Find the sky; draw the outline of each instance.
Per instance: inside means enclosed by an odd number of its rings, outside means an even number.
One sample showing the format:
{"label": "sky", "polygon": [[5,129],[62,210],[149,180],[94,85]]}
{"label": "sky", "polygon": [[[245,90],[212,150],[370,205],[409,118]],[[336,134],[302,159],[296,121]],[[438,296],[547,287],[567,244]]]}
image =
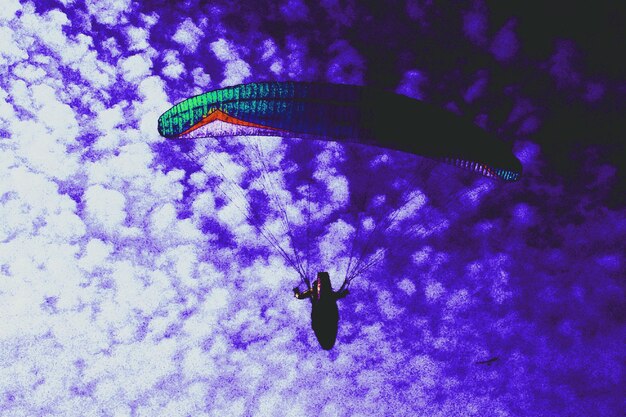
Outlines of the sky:
{"label": "sky", "polygon": [[[624,13],[607,2],[590,9],[560,1],[544,6],[479,1],[466,2],[396,1],[378,5],[357,1],[149,2],[73,0],[26,2],[5,0],[0,11],[0,290],[0,416],[368,416],[622,416],[626,406],[624,398],[626,188],[624,178],[626,79]],[[173,145],[156,132],[159,115],[188,96],[239,83],[276,80],[315,81],[373,86],[407,95],[469,118],[510,145],[525,169],[521,181],[504,185],[452,167],[387,150],[286,138],[202,139],[199,152]],[[328,270],[337,290],[353,244],[366,257],[380,252],[382,260],[351,282],[350,294],[339,302],[341,319],[337,343],[331,351],[321,350],[310,327],[310,303],[291,296],[300,278],[260,233],[271,233],[288,249],[291,241],[278,212],[287,211],[296,247],[309,232],[311,271]],[[368,241],[357,230],[371,230],[393,216],[397,222]],[[412,136],[421,137],[417,122]]]}

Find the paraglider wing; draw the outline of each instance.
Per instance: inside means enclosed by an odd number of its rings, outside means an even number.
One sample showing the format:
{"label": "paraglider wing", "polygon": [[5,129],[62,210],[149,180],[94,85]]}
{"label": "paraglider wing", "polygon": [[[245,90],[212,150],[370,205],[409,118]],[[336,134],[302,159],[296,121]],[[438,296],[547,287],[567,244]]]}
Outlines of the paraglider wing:
{"label": "paraglider wing", "polygon": [[209,92],[182,101],[159,117],[158,128],[162,136],[174,139],[243,135],[252,136],[293,136],[326,140],[354,142],[407,152],[447,162],[483,175],[509,182],[519,180],[523,168],[507,144],[498,140],[468,120],[420,101],[389,92],[359,86],[317,83],[289,82],[263,82],[239,85]]}

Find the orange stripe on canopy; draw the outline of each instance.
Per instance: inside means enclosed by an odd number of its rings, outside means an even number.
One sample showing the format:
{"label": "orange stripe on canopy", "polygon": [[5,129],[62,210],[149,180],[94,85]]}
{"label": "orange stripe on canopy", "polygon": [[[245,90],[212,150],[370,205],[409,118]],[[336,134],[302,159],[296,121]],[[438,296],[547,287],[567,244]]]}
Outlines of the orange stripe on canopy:
{"label": "orange stripe on canopy", "polygon": [[272,130],[281,131],[282,129],[277,128],[254,123],[235,118],[220,110],[216,110],[211,113],[198,122],[188,129],[178,135],[179,137],[187,134],[193,131],[214,121],[221,121],[232,124],[249,127],[253,127]]}

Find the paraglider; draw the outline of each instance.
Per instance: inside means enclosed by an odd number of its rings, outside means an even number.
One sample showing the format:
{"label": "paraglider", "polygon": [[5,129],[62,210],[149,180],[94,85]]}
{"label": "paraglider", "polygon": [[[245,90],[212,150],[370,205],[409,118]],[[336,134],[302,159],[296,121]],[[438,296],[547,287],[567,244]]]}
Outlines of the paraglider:
{"label": "paraglider", "polygon": [[339,315],[337,304],[337,300],[343,298],[349,294],[349,290],[344,288],[338,291],[333,291],[328,272],[317,272],[317,278],[312,287],[301,293],[298,287],[293,288],[294,296],[299,299],[310,299],[312,304],[311,322],[313,330],[320,345],[324,350],[331,350],[335,343],[338,329]]}
{"label": "paraglider", "polygon": [[[299,82],[258,82],[223,88],[192,97],[177,104],[160,116],[157,129],[161,135],[176,142],[204,138],[253,137],[251,145],[257,149],[257,164],[267,185],[264,189],[269,194],[272,188],[267,169],[268,162],[259,150],[260,137],[276,137],[358,144],[404,152],[434,161],[447,163],[505,183],[515,182],[520,178],[522,169],[520,161],[513,155],[511,148],[468,120],[420,101],[402,95],[361,86]],[[348,286],[353,278],[364,273],[381,259],[378,253],[365,261],[365,252],[372,251],[372,237],[390,228],[397,219],[399,210],[392,213],[379,222],[366,233],[357,228],[355,237],[368,240],[354,262],[355,245],[351,248],[344,281],[339,291],[333,292],[328,272],[319,272],[314,285],[309,278],[309,224],[306,233],[306,251],[296,248],[294,234],[288,212],[279,199],[270,195],[269,202],[275,204],[290,243],[286,249],[282,240],[252,213],[247,202],[248,194],[237,184],[233,184],[222,169],[218,168],[224,187],[219,189],[227,199],[237,206],[262,237],[294,268],[307,288],[303,293],[293,288],[296,298],[310,298],[312,305],[312,327],[322,348],[327,350],[334,347],[339,317],[336,301],[348,294]]]}

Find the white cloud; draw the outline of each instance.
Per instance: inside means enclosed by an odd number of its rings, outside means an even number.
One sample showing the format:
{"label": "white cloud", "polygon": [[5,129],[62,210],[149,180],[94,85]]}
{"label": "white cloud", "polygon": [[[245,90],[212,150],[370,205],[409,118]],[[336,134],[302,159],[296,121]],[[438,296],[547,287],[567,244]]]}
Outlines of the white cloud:
{"label": "white cloud", "polygon": [[172,204],[168,203],[157,209],[151,214],[150,219],[150,228],[152,233],[159,237],[165,233],[172,225],[176,219],[176,212],[175,208]]}
{"label": "white cloud", "polygon": [[63,49],[67,44],[67,40],[61,29],[69,24],[69,20],[64,13],[57,9],[46,12],[43,16],[29,13],[23,14],[21,21],[24,29],[31,34],[37,34],[39,39],[46,45],[52,49],[56,54],[60,55]]}
{"label": "white cloud", "polygon": [[246,203],[243,198],[231,197],[229,202],[219,210],[218,209],[217,217],[223,224],[228,226],[231,229],[237,229],[245,223],[247,214]]}
{"label": "white cloud", "polygon": [[286,287],[292,282],[292,278],[285,274],[286,267],[283,259],[278,256],[271,256],[268,263],[256,262],[254,266],[256,275],[260,276],[260,281],[266,288],[275,293]]}
{"label": "white cloud", "polygon": [[126,211],[126,199],[123,194],[115,190],[107,189],[100,185],[95,185],[90,187],[85,191],[84,196],[86,213],[89,223],[110,235],[121,228],[127,216]]}
{"label": "white cloud", "polygon": [[437,382],[438,376],[440,370],[438,365],[430,356],[424,355],[418,355],[410,360],[410,365],[417,373],[419,380],[424,386],[429,388],[433,388]]}
{"label": "white cloud", "polygon": [[49,236],[52,240],[69,241],[74,241],[84,235],[86,230],[83,222],[76,214],[65,211],[61,213],[49,215],[46,221],[46,226],[42,227],[41,234],[44,236]]}
{"label": "white cloud", "polygon": [[160,270],[155,271],[142,271],[148,276],[149,284],[142,288],[137,288],[140,294],[139,298],[128,298],[128,306],[134,310],[138,310],[143,314],[147,316],[152,316],[160,309],[165,308],[172,303],[176,296],[176,292],[172,285],[170,277]]}
{"label": "white cloud", "polygon": [[123,109],[127,103],[123,101],[122,103],[118,103],[113,106],[109,108],[104,108],[98,112],[95,120],[95,124],[102,134],[106,134],[121,125],[124,119]]}
{"label": "white cloud", "polygon": [[113,37],[109,37],[108,39],[104,40],[101,44],[102,48],[111,54],[112,57],[118,57],[121,53],[117,39]]}
{"label": "white cloud", "polygon": [[[90,84],[92,89],[101,92],[112,86],[116,78],[114,66],[108,63],[97,60],[97,53],[94,51],[89,51],[84,56],[77,68],[83,79]],[[107,93],[105,92],[102,94],[106,97]],[[93,102],[96,100],[90,99],[89,101]]]}
{"label": "white cloud", "polygon": [[404,292],[409,296],[410,296],[415,293],[416,289],[416,288],[412,281],[406,278],[402,279],[397,285],[399,289],[400,289]]}
{"label": "white cloud", "polygon": [[388,216],[389,218],[393,217],[393,223],[391,227],[399,227],[401,222],[408,219],[415,218],[419,211],[426,205],[428,200],[425,194],[419,190],[415,190],[408,193],[403,199],[402,205],[396,209]]}
{"label": "white cloud", "polygon": [[347,204],[350,196],[349,191],[349,186],[348,181],[345,177],[341,176],[337,176],[328,179],[327,185],[330,196],[332,202],[339,206]]}
{"label": "white cloud", "polygon": [[159,78],[155,76],[151,76],[146,78],[140,82],[138,90],[143,101],[142,103],[144,107],[148,108],[155,107],[163,107],[163,105],[169,103],[166,95],[164,91],[164,82]]}
{"label": "white cloud", "polygon": [[22,9],[19,0],[8,0],[3,3],[3,5],[0,9],[0,22],[4,22],[9,21],[15,17],[16,12]]}
{"label": "white cloud", "polygon": [[[450,295],[446,303],[447,307],[452,310],[458,310],[465,309],[470,301],[470,297],[468,292],[466,289],[462,289],[456,291]],[[433,285],[428,287],[431,289],[429,298],[437,299],[439,295],[443,293],[443,287],[437,283]]]}
{"label": "white cloud", "polygon": [[211,80],[211,78],[209,74],[205,73],[203,68],[201,67],[197,67],[192,71],[192,75],[194,80],[194,83],[202,87],[206,87],[210,84]]}
{"label": "white cloud", "polygon": [[78,124],[74,110],[68,105],[58,100],[53,89],[47,86],[39,84],[31,87],[33,102],[36,107],[40,107],[37,113],[37,119],[45,125],[49,132],[49,135],[55,138],[58,143],[67,145],[74,144],[79,131]]}
{"label": "white cloud", "polygon": [[249,64],[240,58],[233,45],[224,39],[220,39],[209,44],[210,49],[220,61],[225,63],[224,80],[219,84],[222,86],[229,86],[243,83],[251,74],[251,69]]}
{"label": "white cloud", "polygon": [[282,61],[276,61],[272,63],[270,67],[270,71],[275,74],[278,75],[282,74],[284,67],[283,69],[283,65]]}
{"label": "white cloud", "polygon": [[[8,222],[4,223],[8,225],[15,224],[30,224],[35,218],[52,214],[60,214],[67,211],[72,212],[75,210],[75,202],[65,195],[59,195],[57,185],[53,182],[40,175],[35,174],[20,166],[8,171],[8,175],[4,176],[3,182],[6,187],[6,192],[15,196],[4,207],[8,208],[12,207],[15,211],[15,223]],[[20,214],[29,214],[29,216],[20,218]],[[32,232],[31,228],[28,232]]]}
{"label": "white cloud", "polygon": [[104,263],[108,260],[113,251],[113,245],[96,238],[91,238],[87,244],[86,244],[84,253],[78,263],[80,267],[88,271],[92,271],[95,267]]}
{"label": "white cloud", "polygon": [[263,43],[263,53],[261,59],[266,60],[272,57],[276,54],[277,50],[277,47],[275,42],[271,39],[266,39]]}
{"label": "white cloud", "polygon": [[[0,87],[0,129],[7,129],[12,121],[16,119],[15,110],[12,104],[7,101],[8,96],[9,94],[4,90]],[[7,153],[6,157],[10,157]]]}
{"label": "white cloud", "polygon": [[398,316],[403,313],[404,309],[400,308],[394,304],[393,300],[392,293],[386,290],[382,290],[377,292],[377,304],[379,309],[384,316],[389,320],[393,319],[397,319]]}
{"label": "white cloud", "polygon": [[198,218],[203,217],[211,217],[215,210],[215,199],[212,191],[206,191],[197,195],[192,204],[193,211],[194,217]]}
{"label": "white cloud", "polygon": [[26,63],[21,63],[16,65],[13,74],[18,77],[30,84],[34,83],[35,81],[39,81],[47,74],[42,68]]}
{"label": "white cloud", "polygon": [[109,26],[126,23],[127,19],[125,15],[131,8],[130,0],[86,0],[87,9],[90,15],[98,22]]}
{"label": "white cloud", "polygon": [[328,226],[327,231],[320,239],[318,244],[320,252],[320,262],[328,271],[332,277],[341,276],[341,273],[344,272],[348,262],[346,254],[349,250],[350,237],[354,235],[355,231],[354,227],[341,220],[338,220]]}
{"label": "white cloud", "polygon": [[203,33],[201,29],[197,27],[191,19],[187,18],[180,24],[177,29],[172,38],[176,42],[180,44],[185,52],[191,53],[195,52],[202,38]]}
{"label": "white cloud", "polygon": [[239,58],[239,57],[231,43],[230,43],[224,39],[219,39],[219,40],[212,42],[209,46],[212,51],[215,55],[220,61],[225,62],[235,60]]}
{"label": "white cloud", "polygon": [[9,89],[10,97],[15,104],[16,102],[18,106],[28,111],[33,105],[30,94],[29,93],[27,84],[22,80],[11,80]]}
{"label": "white cloud", "polygon": [[17,44],[14,38],[14,32],[9,28],[0,26],[0,58],[2,58],[1,65],[3,61],[7,62],[1,66],[12,65],[20,61],[28,59],[29,54]]}
{"label": "white cloud", "polygon": [[173,79],[178,79],[185,71],[185,67],[180,61],[178,57],[178,52],[173,50],[165,52],[164,61],[168,64],[163,68],[162,73],[167,77]]}
{"label": "white cloud", "polygon": [[428,246],[426,246],[419,251],[413,254],[412,258],[413,262],[417,265],[422,265],[426,263],[430,259],[433,252],[432,248]]}
{"label": "white cloud", "polygon": [[150,76],[139,82],[138,92],[141,100],[133,101],[134,113],[134,117],[139,120],[139,135],[136,140],[146,144],[163,140],[158,134],[154,135],[156,122],[164,110],[170,105],[164,90],[165,86],[163,80],[156,76]]}
{"label": "white cloud", "polygon": [[137,27],[133,26],[129,26],[126,32],[130,45],[129,50],[132,51],[139,51],[147,49],[149,46],[148,41],[149,35],[149,31],[145,28]]}
{"label": "white cloud", "polygon": [[240,59],[236,60],[228,61],[225,66],[224,75],[224,81],[220,85],[222,86],[242,84],[247,78],[251,76],[251,70],[250,65],[246,62]]}
{"label": "white cloud", "polygon": [[435,281],[431,281],[426,284],[425,291],[425,295],[428,300],[431,301],[437,300],[439,298],[444,294],[445,290],[444,286],[439,282]]}
{"label": "white cloud", "polygon": [[274,74],[279,75],[283,72],[283,67],[284,67],[282,59],[277,57],[278,52],[278,48],[275,43],[273,39],[266,39],[263,43],[263,54],[260,58],[264,61],[273,61],[270,65],[270,69]]}
{"label": "white cloud", "polygon": [[360,55],[357,50],[344,40],[338,40],[329,46],[329,53],[334,57],[330,60],[326,74],[327,77],[330,82],[346,84],[360,85],[364,83],[365,69],[365,60]]}
{"label": "white cloud", "polygon": [[146,28],[150,28],[154,26],[159,20],[159,16],[157,12],[152,12],[151,14],[147,15],[143,13],[140,13],[139,15],[142,21],[146,26]]}
{"label": "white cloud", "polygon": [[189,219],[178,220],[175,207],[171,203],[167,203],[162,206],[157,208],[150,214],[148,230],[158,246],[163,245],[171,246],[176,244],[193,242],[198,243],[203,240],[203,235]]}
{"label": "white cloud", "polygon": [[141,54],[137,54],[121,60],[120,63],[123,74],[123,78],[130,83],[136,83],[141,79],[147,77],[151,73],[152,63],[151,59],[145,55]]}
{"label": "white cloud", "polygon": [[93,39],[90,37],[83,34],[78,34],[75,41],[66,42],[59,50],[58,53],[64,65],[73,64],[72,67],[80,66],[89,55],[89,49],[93,47]]}

